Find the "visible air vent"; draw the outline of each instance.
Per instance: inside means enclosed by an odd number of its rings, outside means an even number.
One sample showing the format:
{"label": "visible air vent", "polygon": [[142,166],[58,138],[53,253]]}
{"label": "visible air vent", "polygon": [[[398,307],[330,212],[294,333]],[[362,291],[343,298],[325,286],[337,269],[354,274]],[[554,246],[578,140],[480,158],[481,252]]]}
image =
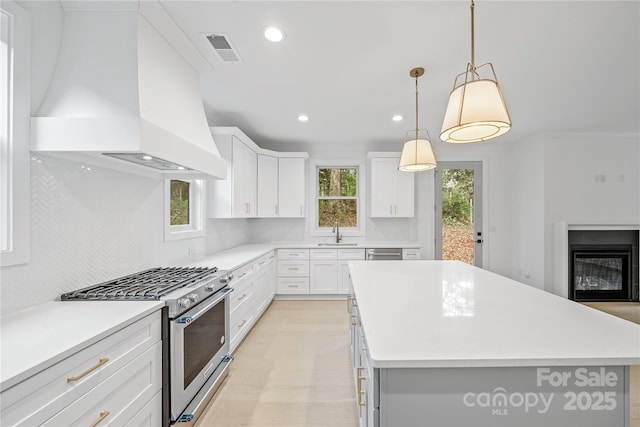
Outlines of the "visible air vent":
{"label": "visible air vent", "polygon": [[205,36],[223,62],[231,63],[232,62],[242,62],[238,54],[232,44],[228,36],[228,35],[220,33],[206,34]]}

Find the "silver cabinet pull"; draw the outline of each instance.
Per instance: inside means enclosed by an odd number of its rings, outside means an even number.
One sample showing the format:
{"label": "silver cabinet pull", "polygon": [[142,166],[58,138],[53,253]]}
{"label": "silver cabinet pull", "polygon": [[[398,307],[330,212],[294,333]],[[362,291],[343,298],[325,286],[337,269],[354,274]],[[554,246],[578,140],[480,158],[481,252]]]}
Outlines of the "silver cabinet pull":
{"label": "silver cabinet pull", "polygon": [[245,299],[244,298],[248,295],[245,293],[244,292],[242,296],[237,298],[239,300]]}
{"label": "silver cabinet pull", "polygon": [[67,378],[67,382],[74,382],[79,380],[100,367],[101,366],[108,362],[110,360],[107,358],[100,358],[97,364],[88,369],[80,374],[76,376],[69,377]]}
{"label": "silver cabinet pull", "polygon": [[109,411],[101,411],[98,418],[89,426],[91,427],[95,427],[107,417],[110,413]]}

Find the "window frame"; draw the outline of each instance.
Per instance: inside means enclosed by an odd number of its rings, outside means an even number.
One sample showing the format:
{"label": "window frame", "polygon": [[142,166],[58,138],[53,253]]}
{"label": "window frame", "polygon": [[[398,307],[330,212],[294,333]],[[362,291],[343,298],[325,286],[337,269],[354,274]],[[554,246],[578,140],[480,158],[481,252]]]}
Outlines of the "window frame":
{"label": "window frame", "polygon": [[[365,195],[365,188],[366,176],[365,161],[360,159],[346,159],[342,160],[334,159],[315,159],[310,161],[309,173],[311,174],[309,191],[311,208],[309,214],[309,235],[317,237],[326,237],[335,236],[331,227],[318,227],[319,214],[318,210],[320,197],[319,195],[318,170],[324,168],[353,168],[357,169],[357,194],[355,198],[357,207],[357,219],[358,227],[350,227],[340,228],[341,234],[345,236],[361,237],[365,236],[365,208],[366,204]],[[337,199],[334,197],[330,197],[329,199]],[[322,199],[328,199],[324,196]],[[348,199],[351,197],[344,197]]]}
{"label": "window frame", "polygon": [[[206,204],[206,180],[177,177],[166,178],[164,184],[164,235],[165,241],[171,241],[203,237],[206,235],[206,214],[205,210]],[[189,182],[189,224],[181,225],[170,225],[171,211],[171,180],[179,180]]]}
{"label": "window frame", "polygon": [[1,251],[0,263],[2,267],[28,263],[30,259],[30,130],[31,113],[30,109],[31,87],[31,26],[29,13],[12,1],[4,0],[0,7],[11,19],[11,31],[9,37],[11,44],[9,59],[12,64],[9,80],[9,124],[7,145],[3,149],[5,156],[1,166],[6,173],[7,186],[2,195],[6,201],[6,212],[2,212],[6,225],[8,248]]}

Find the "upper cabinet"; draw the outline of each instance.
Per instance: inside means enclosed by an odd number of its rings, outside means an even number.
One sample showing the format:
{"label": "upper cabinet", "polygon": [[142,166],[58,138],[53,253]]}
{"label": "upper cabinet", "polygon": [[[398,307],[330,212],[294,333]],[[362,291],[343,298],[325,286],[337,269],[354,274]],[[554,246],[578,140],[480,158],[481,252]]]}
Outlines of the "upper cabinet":
{"label": "upper cabinet", "polygon": [[237,135],[227,134],[218,135],[214,134],[214,138],[220,154],[227,162],[227,180],[210,180],[208,201],[209,211],[209,216],[215,218],[248,218],[257,216],[257,153],[251,148]]}
{"label": "upper cabinet", "polygon": [[278,157],[260,154],[258,158],[258,217],[304,217],[305,211],[305,157]]}
{"label": "upper cabinet", "polygon": [[415,177],[414,173],[399,171],[397,167],[399,160],[399,153],[370,153],[369,156],[371,164],[371,189],[370,196],[371,206],[370,217],[414,217],[415,213],[414,205],[415,191]]}
{"label": "upper cabinet", "polygon": [[209,180],[209,217],[216,218],[287,217],[305,217],[305,163],[308,153],[280,153],[260,148],[236,127],[215,127],[210,129],[221,155],[227,162],[227,180]]}
{"label": "upper cabinet", "polygon": [[279,157],[278,162],[278,217],[304,217],[305,215],[305,157]]}

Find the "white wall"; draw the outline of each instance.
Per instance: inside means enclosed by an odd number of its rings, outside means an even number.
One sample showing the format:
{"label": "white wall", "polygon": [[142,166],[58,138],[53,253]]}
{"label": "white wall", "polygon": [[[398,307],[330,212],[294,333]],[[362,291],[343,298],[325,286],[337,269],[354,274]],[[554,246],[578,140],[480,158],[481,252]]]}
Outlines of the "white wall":
{"label": "white wall", "polygon": [[544,261],[545,279],[545,288],[550,291],[554,289],[553,277],[555,260],[559,258],[554,252],[554,224],[559,221],[599,224],[638,223],[640,219],[640,135],[565,134],[561,135],[552,134],[544,136],[544,157],[545,171],[544,176],[545,220],[545,257]]}
{"label": "white wall", "polygon": [[544,139],[541,135],[521,142],[514,146],[511,155],[512,198],[511,202],[512,218],[512,228],[513,268],[512,277],[520,281],[544,290],[545,277],[544,268],[545,232],[544,214],[545,210],[544,187],[545,178]]}
{"label": "white wall", "polygon": [[555,252],[554,237],[554,227],[557,222],[603,224],[638,223],[640,219],[640,135],[590,134],[543,134],[522,142],[514,147],[512,154],[513,194],[512,206],[513,216],[513,278],[551,292],[555,290],[554,275],[554,265],[562,257]]}

